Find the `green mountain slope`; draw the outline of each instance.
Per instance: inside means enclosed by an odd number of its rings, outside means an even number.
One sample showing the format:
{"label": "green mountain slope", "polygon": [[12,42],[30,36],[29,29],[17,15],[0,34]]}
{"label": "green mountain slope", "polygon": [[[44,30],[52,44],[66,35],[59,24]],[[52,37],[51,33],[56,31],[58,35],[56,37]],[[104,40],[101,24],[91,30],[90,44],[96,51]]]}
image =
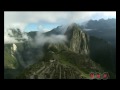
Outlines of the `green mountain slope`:
{"label": "green mountain slope", "polygon": [[15,55],[10,52],[12,52],[11,49],[12,45],[5,45],[4,50],[4,58],[5,56],[4,61],[4,67],[5,69],[9,68],[14,69],[18,67],[18,63],[15,56],[13,56]]}
{"label": "green mountain slope", "polygon": [[96,64],[91,60],[90,60],[84,56],[71,52],[65,51],[57,52],[49,51],[42,60],[42,61],[37,62],[37,63],[32,65],[25,70],[24,71],[19,77],[16,78],[23,79],[23,78],[26,79],[74,79],[89,78],[89,75],[91,71],[97,72],[100,71],[98,72],[103,72],[103,71],[100,66],[95,66],[98,64]]}

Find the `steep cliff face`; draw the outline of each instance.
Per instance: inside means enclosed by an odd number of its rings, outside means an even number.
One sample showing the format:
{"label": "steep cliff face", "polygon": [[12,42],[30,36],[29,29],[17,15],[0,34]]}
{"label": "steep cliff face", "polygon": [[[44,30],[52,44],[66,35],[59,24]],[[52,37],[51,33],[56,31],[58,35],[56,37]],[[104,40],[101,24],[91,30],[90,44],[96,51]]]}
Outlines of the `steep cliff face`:
{"label": "steep cliff face", "polygon": [[[74,23],[70,25],[66,28],[68,30],[65,30],[63,34],[66,36],[67,40],[67,41],[61,44],[55,43],[57,44],[49,44],[48,47],[53,47],[60,51],[61,50],[66,50],[74,52],[80,54],[85,55],[89,55],[89,46],[88,45],[89,41],[89,37],[86,33],[82,31],[79,25],[75,23]],[[52,30],[52,32],[50,30],[49,34],[51,34],[54,30]],[[61,34],[59,28],[58,31],[59,29],[59,34]],[[61,31],[62,33],[62,28]]]}
{"label": "steep cliff face", "polygon": [[69,50],[73,51],[73,52],[81,54],[88,55],[89,53],[88,45],[89,39],[86,33],[83,32],[78,25],[74,23],[75,24],[73,24],[68,27],[66,33],[65,31],[65,35],[67,35],[67,37],[69,41],[68,40],[69,43],[68,44]]}
{"label": "steep cliff face", "polygon": [[16,69],[18,66],[18,62],[16,56],[15,58],[15,53],[17,48],[15,44],[6,44],[8,45],[4,45],[4,58],[5,56],[4,63],[4,68],[9,69],[7,68],[12,69]]}

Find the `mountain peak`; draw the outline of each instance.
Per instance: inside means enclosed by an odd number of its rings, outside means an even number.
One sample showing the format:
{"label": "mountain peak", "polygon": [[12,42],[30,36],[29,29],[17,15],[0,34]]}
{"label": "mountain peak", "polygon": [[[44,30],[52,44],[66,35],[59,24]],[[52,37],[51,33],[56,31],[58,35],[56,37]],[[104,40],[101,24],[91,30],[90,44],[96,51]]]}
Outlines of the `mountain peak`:
{"label": "mountain peak", "polygon": [[89,39],[86,33],[83,32],[78,24],[74,23],[73,23],[69,26],[68,27],[65,33],[65,35],[66,35],[69,42],[69,45],[68,43],[69,47],[68,45],[69,48],[71,52],[72,51],[76,53],[88,55],[89,53],[89,51],[88,44],[87,44],[89,40],[87,39]]}
{"label": "mountain peak", "polygon": [[68,27],[69,28],[80,28],[79,24],[75,23],[71,23]]}
{"label": "mountain peak", "polygon": [[78,26],[78,24],[76,23],[71,23],[70,25],[74,26]]}

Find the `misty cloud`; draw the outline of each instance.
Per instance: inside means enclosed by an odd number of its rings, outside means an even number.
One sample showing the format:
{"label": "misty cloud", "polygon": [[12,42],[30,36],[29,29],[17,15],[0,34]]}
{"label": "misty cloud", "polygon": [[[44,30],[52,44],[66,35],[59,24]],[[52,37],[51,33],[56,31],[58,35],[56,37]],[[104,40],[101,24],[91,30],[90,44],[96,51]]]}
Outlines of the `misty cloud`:
{"label": "misty cloud", "polygon": [[87,31],[96,30],[94,29],[89,29],[85,28],[83,30]]}
{"label": "misty cloud", "polygon": [[4,44],[15,43],[19,42],[15,39],[16,38],[11,37],[6,33],[4,36]]}
{"label": "misty cloud", "polygon": [[[17,35],[16,37],[15,34],[12,31],[11,29],[8,29],[4,31],[4,44],[10,44],[10,43],[20,43],[23,42],[23,38],[24,40],[28,40],[29,38],[26,33],[23,32],[20,30],[21,37],[20,38],[18,38],[19,36]],[[14,29],[15,30],[15,32],[18,32],[17,29]],[[19,39],[19,40],[18,40]]]}
{"label": "misty cloud", "polygon": [[67,41],[66,36],[64,35],[53,35],[47,36],[40,32],[38,33],[37,34],[35,38],[35,43],[38,47],[38,45],[42,46],[46,43],[54,43],[52,44],[59,43],[65,43],[63,42]]}

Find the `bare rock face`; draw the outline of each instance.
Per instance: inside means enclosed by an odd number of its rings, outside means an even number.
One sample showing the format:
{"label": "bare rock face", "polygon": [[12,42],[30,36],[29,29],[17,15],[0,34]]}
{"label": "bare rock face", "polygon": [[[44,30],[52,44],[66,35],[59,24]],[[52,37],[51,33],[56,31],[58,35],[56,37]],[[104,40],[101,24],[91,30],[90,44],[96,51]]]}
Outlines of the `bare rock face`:
{"label": "bare rock face", "polygon": [[18,49],[17,48],[16,44],[13,44],[11,48],[14,52]]}
{"label": "bare rock face", "polygon": [[52,47],[57,48],[55,49],[59,51],[64,50],[70,51],[80,54],[85,55],[89,55],[89,47],[88,49],[89,38],[87,34],[80,29],[80,26],[74,23],[69,26],[68,27],[65,32],[64,35],[66,36],[67,40],[67,41],[61,44],[55,43],[57,44],[51,44],[47,45],[50,47],[48,48]]}
{"label": "bare rock face", "polygon": [[65,32],[65,36],[66,34],[69,41],[68,46],[69,50],[74,52],[77,53],[87,55],[89,54],[88,44],[89,40],[89,38],[86,33],[83,32],[78,25],[74,23],[75,24],[73,24],[67,28],[67,31]]}

